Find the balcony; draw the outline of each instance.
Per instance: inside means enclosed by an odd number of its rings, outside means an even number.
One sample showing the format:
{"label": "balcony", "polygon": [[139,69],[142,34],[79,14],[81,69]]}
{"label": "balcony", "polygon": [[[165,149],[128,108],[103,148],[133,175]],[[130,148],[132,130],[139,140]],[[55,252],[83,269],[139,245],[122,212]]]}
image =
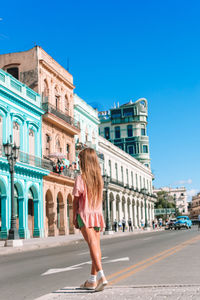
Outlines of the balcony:
{"label": "balcony", "polygon": [[[48,102],[43,102],[42,105],[42,109],[47,113],[53,114],[54,115],[61,119],[67,123],[73,128],[75,129],[74,134],[77,134],[77,130],[80,131],[80,122],[77,121],[70,116],[66,113],[65,113],[55,106],[51,104]],[[45,99],[47,98],[46,96]]]}
{"label": "balcony", "polygon": [[[49,170],[51,171],[52,167],[51,162],[49,160],[43,159],[39,157],[32,155],[29,154],[21,151],[19,151],[19,158],[17,159],[17,163],[19,162],[23,163],[36,167],[44,169]],[[4,145],[0,144],[0,157],[4,157],[6,158],[3,150],[3,146]]]}

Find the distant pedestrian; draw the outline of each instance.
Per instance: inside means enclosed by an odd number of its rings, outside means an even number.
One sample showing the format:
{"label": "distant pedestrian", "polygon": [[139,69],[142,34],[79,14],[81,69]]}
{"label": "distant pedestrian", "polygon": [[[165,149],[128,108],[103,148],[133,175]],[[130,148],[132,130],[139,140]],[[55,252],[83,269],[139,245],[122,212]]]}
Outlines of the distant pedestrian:
{"label": "distant pedestrian", "polygon": [[140,220],[141,226],[141,228],[144,229],[144,220],[142,219]]}
{"label": "distant pedestrian", "polygon": [[115,218],[114,224],[113,222],[115,232],[117,232],[117,227],[118,223],[116,219]]}
{"label": "distant pedestrian", "polygon": [[159,227],[162,228],[162,218],[159,218]]}
{"label": "distant pedestrian", "polygon": [[102,231],[105,226],[102,211],[102,199],[103,183],[101,174],[101,170],[99,164],[97,155],[94,149],[86,148],[79,153],[79,162],[81,173],[76,179],[73,191],[74,198],[73,205],[73,223],[75,227],[80,229],[83,236],[89,247],[92,263],[91,269],[91,273],[89,277],[80,287],[80,288],[88,290],[102,291],[107,284],[107,281],[102,268],[101,256],[100,241],[100,231]]}
{"label": "distant pedestrian", "polygon": [[198,230],[200,230],[200,215],[198,215]]}
{"label": "distant pedestrian", "polygon": [[154,230],[155,228],[155,222],[156,221],[152,220],[152,226]]}
{"label": "distant pedestrian", "polygon": [[129,232],[132,231],[133,231],[132,222],[131,218],[129,218],[128,223],[129,228]]}
{"label": "distant pedestrian", "polygon": [[125,228],[126,224],[125,218],[122,219],[122,224],[123,232],[125,232]]}

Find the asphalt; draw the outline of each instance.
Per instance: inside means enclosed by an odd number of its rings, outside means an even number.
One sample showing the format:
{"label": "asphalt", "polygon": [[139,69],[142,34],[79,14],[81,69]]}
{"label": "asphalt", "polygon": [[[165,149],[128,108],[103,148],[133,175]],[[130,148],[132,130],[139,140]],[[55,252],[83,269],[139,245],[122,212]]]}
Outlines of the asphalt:
{"label": "asphalt", "polygon": [[[177,284],[175,285],[147,285],[111,286],[107,286],[104,291],[98,293],[91,291],[80,290],[79,288],[75,287],[64,287],[60,289],[40,297],[36,300],[61,300],[68,299],[72,300],[89,299],[95,299],[124,300],[128,299],[141,300],[162,300],[166,299],[173,300],[195,300],[200,299],[200,285],[196,284]],[[75,243],[78,241],[83,240],[81,233],[78,233],[74,235],[63,236],[44,238],[31,239],[23,241],[23,246],[19,248],[4,247],[5,241],[0,241],[0,255],[6,255],[11,254],[48,248],[52,247],[62,246],[66,245],[70,243]],[[101,239],[112,239],[113,237],[117,237],[126,236],[130,235],[148,233],[146,231],[137,228],[133,233],[125,232],[118,232],[111,235],[103,235],[102,233]],[[159,230],[151,230],[149,232],[156,232]]]}
{"label": "asphalt", "polygon": [[[70,243],[78,241],[83,239],[81,232],[77,232],[79,233],[69,235],[52,237],[44,238],[35,238],[24,240],[23,241],[23,246],[21,247],[5,247],[5,241],[0,240],[0,255],[5,255],[23,252],[28,251],[38,250],[40,249],[51,248],[59,246],[64,246]],[[142,234],[147,233],[147,232],[146,230],[140,229],[134,229],[132,233],[127,231],[123,232],[121,230],[117,232],[113,232],[113,234],[106,235],[102,233],[101,234],[101,239],[108,239],[116,237],[126,236],[129,235]],[[148,232],[152,232],[156,232],[164,229],[158,229],[154,230],[150,229]]]}

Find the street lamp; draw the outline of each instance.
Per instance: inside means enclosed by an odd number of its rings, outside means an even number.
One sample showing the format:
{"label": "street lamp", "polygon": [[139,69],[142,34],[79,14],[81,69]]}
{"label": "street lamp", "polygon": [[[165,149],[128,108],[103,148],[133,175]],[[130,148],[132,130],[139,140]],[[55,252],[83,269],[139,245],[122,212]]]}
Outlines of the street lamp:
{"label": "street lamp", "polygon": [[140,190],[142,191],[140,192],[142,192],[144,196],[145,208],[145,224],[144,228],[147,230],[149,229],[149,226],[147,218],[147,202],[146,204],[147,196],[147,190],[148,189],[144,188]]}
{"label": "street lamp", "polygon": [[106,174],[104,175],[103,176],[105,191],[106,207],[106,226],[104,234],[111,234],[113,233],[111,229],[109,215],[109,211],[108,196],[108,188],[110,181],[110,177]]}
{"label": "street lamp", "polygon": [[23,241],[19,239],[19,236],[18,231],[16,227],[16,218],[15,211],[14,192],[14,168],[19,155],[19,147],[12,143],[12,137],[10,134],[10,142],[8,141],[4,144],[3,145],[4,152],[6,157],[8,161],[10,174],[11,178],[11,226],[9,230],[8,239],[5,244],[5,246],[21,246]]}

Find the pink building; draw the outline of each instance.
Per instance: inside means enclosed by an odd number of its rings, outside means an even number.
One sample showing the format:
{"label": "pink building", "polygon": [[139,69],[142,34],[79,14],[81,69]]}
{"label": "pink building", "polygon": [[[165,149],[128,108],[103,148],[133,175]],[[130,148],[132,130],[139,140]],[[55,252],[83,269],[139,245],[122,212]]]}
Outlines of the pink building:
{"label": "pink building", "polygon": [[[42,128],[42,152],[44,158],[48,158],[52,160],[52,165],[57,163],[58,158],[64,158],[67,166],[72,165],[75,160],[75,145],[74,136],[80,134],[80,128],[78,123],[73,119],[74,113],[73,92],[74,88],[72,75],[60,65],[39,46],[35,47],[27,51],[0,55],[0,67],[24,83],[37,92],[42,95],[42,107],[46,112],[43,117]],[[74,233],[74,227],[72,223],[72,189],[74,182],[74,173],[66,167],[63,172],[57,173],[57,169],[52,167],[52,171],[48,176],[44,177],[44,184],[43,193],[44,204],[45,236],[64,235],[70,233]]]}

